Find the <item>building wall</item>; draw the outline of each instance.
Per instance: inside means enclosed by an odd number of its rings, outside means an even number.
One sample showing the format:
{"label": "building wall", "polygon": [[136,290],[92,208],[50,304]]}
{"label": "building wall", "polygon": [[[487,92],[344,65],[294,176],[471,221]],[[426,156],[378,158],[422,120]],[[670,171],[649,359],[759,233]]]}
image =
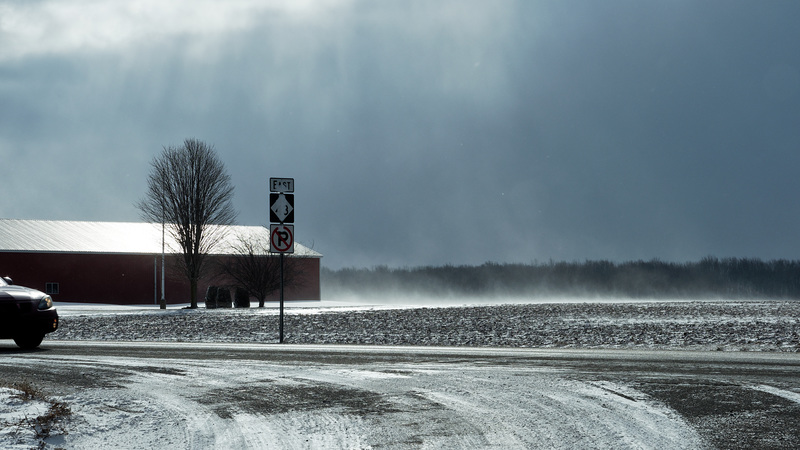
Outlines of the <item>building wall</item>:
{"label": "building wall", "polygon": [[[89,254],[55,253],[0,252],[0,275],[12,277],[14,283],[43,291],[47,289],[49,283],[58,283],[58,292],[51,295],[56,302],[70,302],[124,304],[153,304],[160,298],[161,256],[137,254]],[[306,277],[298,287],[287,286],[284,300],[320,300],[319,282],[320,258],[301,258]],[[188,303],[190,299],[189,285],[185,278],[171,269],[168,259],[165,281],[165,298],[168,304]],[[200,281],[198,288],[198,304],[202,305],[206,289],[210,284],[220,284],[218,279]],[[280,294],[274,293],[274,300]]]}

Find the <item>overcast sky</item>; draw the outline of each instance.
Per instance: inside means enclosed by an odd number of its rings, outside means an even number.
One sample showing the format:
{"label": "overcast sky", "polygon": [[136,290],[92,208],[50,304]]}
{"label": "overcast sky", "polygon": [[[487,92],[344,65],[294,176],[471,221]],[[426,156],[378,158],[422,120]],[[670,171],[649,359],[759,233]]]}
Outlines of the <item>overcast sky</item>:
{"label": "overcast sky", "polygon": [[590,259],[691,261],[708,256],[800,259],[800,2],[793,0],[608,0],[397,0],[177,1],[1,0],[0,9],[0,218],[114,221],[140,221],[135,202],[143,197],[150,161],[166,147],[192,136],[214,145],[232,177],[240,225],[268,224],[268,177],[295,177],[296,240],[322,253],[325,267],[403,266]]}

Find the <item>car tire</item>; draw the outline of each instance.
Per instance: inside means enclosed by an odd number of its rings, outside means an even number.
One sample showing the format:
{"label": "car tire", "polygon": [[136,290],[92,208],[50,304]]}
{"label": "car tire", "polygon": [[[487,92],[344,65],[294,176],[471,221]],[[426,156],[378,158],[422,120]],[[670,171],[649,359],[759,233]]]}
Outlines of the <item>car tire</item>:
{"label": "car tire", "polygon": [[32,334],[28,335],[18,336],[14,338],[15,343],[22,349],[33,349],[38,347],[41,343],[44,337],[44,334]]}

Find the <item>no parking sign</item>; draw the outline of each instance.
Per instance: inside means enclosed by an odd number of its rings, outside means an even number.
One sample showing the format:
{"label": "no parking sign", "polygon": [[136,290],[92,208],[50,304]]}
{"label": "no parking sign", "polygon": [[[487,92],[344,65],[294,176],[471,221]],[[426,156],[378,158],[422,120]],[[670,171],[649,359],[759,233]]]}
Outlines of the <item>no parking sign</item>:
{"label": "no parking sign", "polygon": [[270,251],[276,253],[293,253],[294,249],[294,225],[276,224],[270,224]]}

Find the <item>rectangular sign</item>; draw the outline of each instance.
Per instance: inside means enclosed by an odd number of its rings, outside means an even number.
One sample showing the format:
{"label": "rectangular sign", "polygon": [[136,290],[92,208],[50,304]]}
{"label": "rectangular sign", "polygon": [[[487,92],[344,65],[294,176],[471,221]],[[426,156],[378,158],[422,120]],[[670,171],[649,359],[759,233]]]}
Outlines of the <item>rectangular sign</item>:
{"label": "rectangular sign", "polygon": [[271,224],[270,229],[270,252],[277,253],[294,253],[294,225]]}
{"label": "rectangular sign", "polygon": [[270,192],[294,193],[294,178],[270,178],[269,181],[270,188]]}

